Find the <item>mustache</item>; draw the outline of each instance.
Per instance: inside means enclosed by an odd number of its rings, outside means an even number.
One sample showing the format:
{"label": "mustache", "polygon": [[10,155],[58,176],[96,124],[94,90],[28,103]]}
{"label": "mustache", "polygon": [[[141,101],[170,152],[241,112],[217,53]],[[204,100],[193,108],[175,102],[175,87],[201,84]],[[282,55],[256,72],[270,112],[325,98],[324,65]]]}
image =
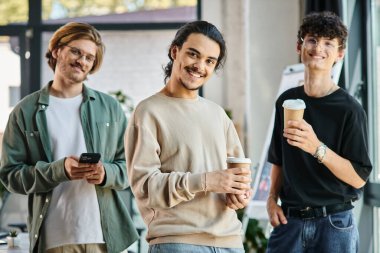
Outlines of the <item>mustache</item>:
{"label": "mustache", "polygon": [[185,66],[185,68],[184,66],[185,70],[189,71],[194,72],[202,76],[204,76],[204,73],[198,70],[198,68],[190,66]]}
{"label": "mustache", "polygon": [[76,62],[72,64],[74,67],[79,67],[82,72],[84,72],[84,71],[83,67],[80,63]]}

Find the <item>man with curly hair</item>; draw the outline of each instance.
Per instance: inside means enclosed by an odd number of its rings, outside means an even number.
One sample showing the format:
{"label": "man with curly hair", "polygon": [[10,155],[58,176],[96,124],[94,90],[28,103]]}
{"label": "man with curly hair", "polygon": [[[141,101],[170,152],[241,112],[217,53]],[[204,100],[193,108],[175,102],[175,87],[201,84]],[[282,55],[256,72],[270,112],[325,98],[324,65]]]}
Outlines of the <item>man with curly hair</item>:
{"label": "man with curly hair", "polygon": [[[298,33],[297,50],[305,67],[304,85],[286,91],[277,99],[274,128],[267,161],[272,163],[270,194],[267,201],[267,209],[270,221],[274,227],[269,240],[267,252],[357,252],[359,237],[352,211],[352,202],[358,199],[372,169],[367,149],[367,121],[366,114],[361,105],[348,93],[333,82],[331,75],[333,65],[344,58],[348,30],[338,16],[330,12],[310,13],[304,19]],[[304,99],[306,107],[303,120],[288,121],[285,129],[282,103],[288,99]],[[281,199],[281,206],[276,203]]]}

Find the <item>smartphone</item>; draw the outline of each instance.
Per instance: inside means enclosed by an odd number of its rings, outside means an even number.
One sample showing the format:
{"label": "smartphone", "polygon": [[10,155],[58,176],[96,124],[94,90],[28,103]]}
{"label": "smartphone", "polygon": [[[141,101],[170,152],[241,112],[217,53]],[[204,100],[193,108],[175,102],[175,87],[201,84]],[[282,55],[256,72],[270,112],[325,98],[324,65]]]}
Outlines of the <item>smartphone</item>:
{"label": "smartphone", "polygon": [[79,162],[80,163],[98,163],[100,159],[101,156],[100,153],[83,153],[80,155]]}

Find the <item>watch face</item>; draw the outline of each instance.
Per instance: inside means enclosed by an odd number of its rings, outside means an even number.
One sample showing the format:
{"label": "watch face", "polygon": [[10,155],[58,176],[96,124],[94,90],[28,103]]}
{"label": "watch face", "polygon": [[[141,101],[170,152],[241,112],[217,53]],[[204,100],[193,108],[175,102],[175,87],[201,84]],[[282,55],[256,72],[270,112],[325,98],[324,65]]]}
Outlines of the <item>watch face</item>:
{"label": "watch face", "polygon": [[326,153],[326,146],[322,143],[317,149],[314,155],[314,157],[318,159],[318,160],[320,163],[323,159]]}
{"label": "watch face", "polygon": [[316,154],[317,152],[317,158],[320,163],[323,159],[326,153],[326,146],[324,145],[320,145],[322,146],[318,147]]}

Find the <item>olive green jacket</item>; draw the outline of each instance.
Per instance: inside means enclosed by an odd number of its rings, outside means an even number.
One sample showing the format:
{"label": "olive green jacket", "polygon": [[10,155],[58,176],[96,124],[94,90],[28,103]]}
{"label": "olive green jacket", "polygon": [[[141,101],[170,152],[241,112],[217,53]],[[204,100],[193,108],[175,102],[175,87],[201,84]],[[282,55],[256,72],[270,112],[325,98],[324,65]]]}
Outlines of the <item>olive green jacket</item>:
{"label": "olive green jacket", "polygon": [[[42,233],[41,227],[49,207],[53,189],[61,183],[69,180],[64,171],[64,159],[53,161],[52,149],[50,145],[49,132],[53,129],[47,129],[46,115],[45,111],[49,105],[49,88],[51,83],[39,91],[32,93],[19,102],[10,115],[3,139],[0,169],[0,179],[10,192],[29,195],[28,208],[29,208],[28,227],[30,242],[30,252],[43,252],[45,243],[45,237]],[[126,205],[127,200],[122,198],[122,191],[128,187],[123,139],[127,121],[124,113],[119,103],[108,95],[91,89],[83,85],[83,100],[80,111],[87,152],[100,152],[106,175],[103,185],[95,185],[100,211],[103,235],[109,253],[120,252],[137,240],[138,236]]]}

